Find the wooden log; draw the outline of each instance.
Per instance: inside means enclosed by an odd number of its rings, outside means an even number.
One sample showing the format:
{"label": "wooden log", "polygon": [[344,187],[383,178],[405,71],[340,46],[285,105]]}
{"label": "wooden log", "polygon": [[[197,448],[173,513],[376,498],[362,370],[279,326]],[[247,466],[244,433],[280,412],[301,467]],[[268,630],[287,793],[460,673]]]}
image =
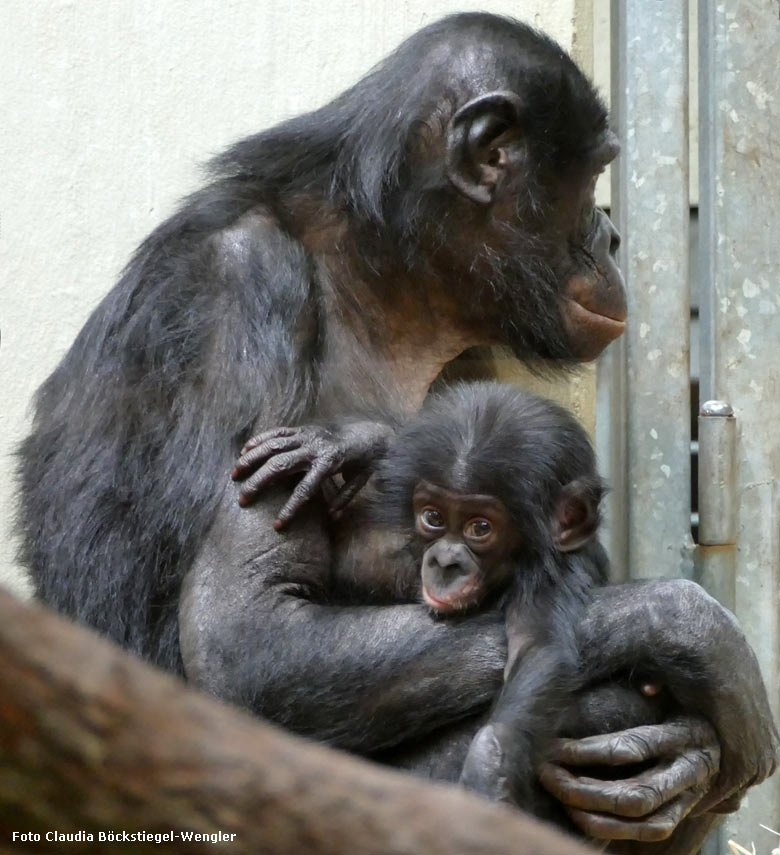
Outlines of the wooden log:
{"label": "wooden log", "polygon": [[[359,760],[293,736],[226,705],[149,666],[92,633],[37,605],[26,604],[0,589],[0,852],[115,853],[270,855],[494,855],[545,853],[585,855],[587,848],[510,809],[487,803],[455,787],[433,784]],[[129,841],[123,834],[170,835],[156,842],[138,835]],[[14,832],[40,835],[40,839],[13,839]],[[55,838],[55,834],[82,834],[82,839]]]}

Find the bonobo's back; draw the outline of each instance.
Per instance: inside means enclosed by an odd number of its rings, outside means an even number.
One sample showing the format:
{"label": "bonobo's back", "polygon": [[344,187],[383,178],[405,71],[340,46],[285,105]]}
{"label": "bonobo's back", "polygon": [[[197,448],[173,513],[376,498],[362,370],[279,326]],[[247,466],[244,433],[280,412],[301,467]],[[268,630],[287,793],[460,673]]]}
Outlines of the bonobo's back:
{"label": "bonobo's back", "polygon": [[[180,583],[210,525],[237,451],[263,411],[275,422],[304,418],[313,398],[315,368],[307,340],[317,340],[316,317],[309,309],[311,299],[303,251],[281,235],[270,233],[281,255],[279,259],[256,258],[250,275],[233,275],[231,258],[221,251],[220,234],[242,215],[247,203],[233,194],[227,184],[217,184],[196,194],[142,245],[116,285],[94,311],[67,354],[36,395],[32,432],[19,449],[21,561],[30,569],[39,599],[163,667],[180,671],[177,614]],[[290,329],[299,329],[298,350],[291,350]]]}

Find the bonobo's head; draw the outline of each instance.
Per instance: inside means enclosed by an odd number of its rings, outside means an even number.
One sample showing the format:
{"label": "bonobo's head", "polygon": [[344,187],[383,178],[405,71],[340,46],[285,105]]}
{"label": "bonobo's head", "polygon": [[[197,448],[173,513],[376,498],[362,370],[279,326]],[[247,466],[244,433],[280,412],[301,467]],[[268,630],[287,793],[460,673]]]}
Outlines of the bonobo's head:
{"label": "bonobo's head", "polygon": [[617,139],[608,126],[606,108],[591,84],[559,45],[532,28],[510,19],[480,13],[451,16],[418,32],[338,102],[340,109],[360,105],[346,136],[337,170],[337,185],[346,188],[351,210],[367,218],[375,230],[388,233],[411,270],[442,282],[449,299],[460,308],[462,322],[487,342],[508,344],[519,357],[566,361],[592,360],[623,331],[626,311],[623,281],[614,259],[620,238],[605,213],[594,206],[595,179],[620,151]]}
{"label": "bonobo's head", "polygon": [[563,557],[593,540],[599,523],[598,507],[603,490],[588,437],[572,416],[551,402],[509,386],[493,383],[460,384],[429,400],[422,412],[401,431],[377,473],[376,515],[390,524],[414,529],[414,542],[421,564],[423,599],[437,612],[461,611],[478,605],[487,597],[505,589],[515,574],[533,566],[535,573],[566,573]]}
{"label": "bonobo's head", "polygon": [[626,307],[622,280],[614,260],[619,238],[607,216],[594,205],[594,187],[597,176],[618,153],[618,142],[608,126],[606,109],[591,84],[560,46],[544,35],[515,20],[482,13],[451,15],[415,33],[358,83],[326,106],[237,144],[214,163],[218,174],[252,176],[254,186],[269,191],[269,198],[289,200],[283,212],[293,232],[306,226],[295,222],[294,200],[325,201],[327,213],[344,227],[337,238],[340,252],[386,300],[385,321],[405,303],[399,290],[421,303],[420,312],[434,324],[455,326],[465,345],[499,343],[509,345],[520,358],[565,362],[592,360],[623,331]]}

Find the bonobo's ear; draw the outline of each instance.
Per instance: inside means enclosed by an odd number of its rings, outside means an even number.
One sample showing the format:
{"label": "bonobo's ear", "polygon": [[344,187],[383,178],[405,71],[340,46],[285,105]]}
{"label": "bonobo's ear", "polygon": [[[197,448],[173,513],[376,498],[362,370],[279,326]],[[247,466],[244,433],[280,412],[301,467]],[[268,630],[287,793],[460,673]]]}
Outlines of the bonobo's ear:
{"label": "bonobo's ear", "polygon": [[460,108],[450,120],[446,137],[446,168],[448,177],[455,187],[467,197],[478,204],[487,205],[493,202],[503,180],[506,176],[509,163],[507,146],[520,132],[519,124],[521,100],[515,93],[508,91],[497,91],[476,97]]}
{"label": "bonobo's ear", "polygon": [[599,523],[599,502],[602,492],[601,484],[575,480],[563,487],[556,506],[554,528],[555,545],[561,552],[571,552],[583,546],[595,536]]}

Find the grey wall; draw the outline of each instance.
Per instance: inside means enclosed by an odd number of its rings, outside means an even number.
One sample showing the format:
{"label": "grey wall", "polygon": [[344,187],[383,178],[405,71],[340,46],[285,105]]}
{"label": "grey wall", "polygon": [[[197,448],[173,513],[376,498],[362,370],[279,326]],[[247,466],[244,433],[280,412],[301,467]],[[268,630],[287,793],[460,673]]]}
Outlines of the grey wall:
{"label": "grey wall", "polygon": [[[410,32],[448,12],[472,8],[512,14],[545,29],[588,64],[590,60],[592,7],[589,0],[482,0],[476,4],[451,0],[331,0],[327,3],[267,0],[42,0],[3,0],[0,23],[0,331],[0,582],[24,593],[29,587],[15,562],[10,530],[13,490],[11,453],[28,428],[30,396],[59,360],[93,307],[111,285],[136,244],[175,207],[176,200],[199,183],[198,165],[235,138],[322,103],[354,80]],[[577,389],[581,415],[588,421],[592,376]]]}

